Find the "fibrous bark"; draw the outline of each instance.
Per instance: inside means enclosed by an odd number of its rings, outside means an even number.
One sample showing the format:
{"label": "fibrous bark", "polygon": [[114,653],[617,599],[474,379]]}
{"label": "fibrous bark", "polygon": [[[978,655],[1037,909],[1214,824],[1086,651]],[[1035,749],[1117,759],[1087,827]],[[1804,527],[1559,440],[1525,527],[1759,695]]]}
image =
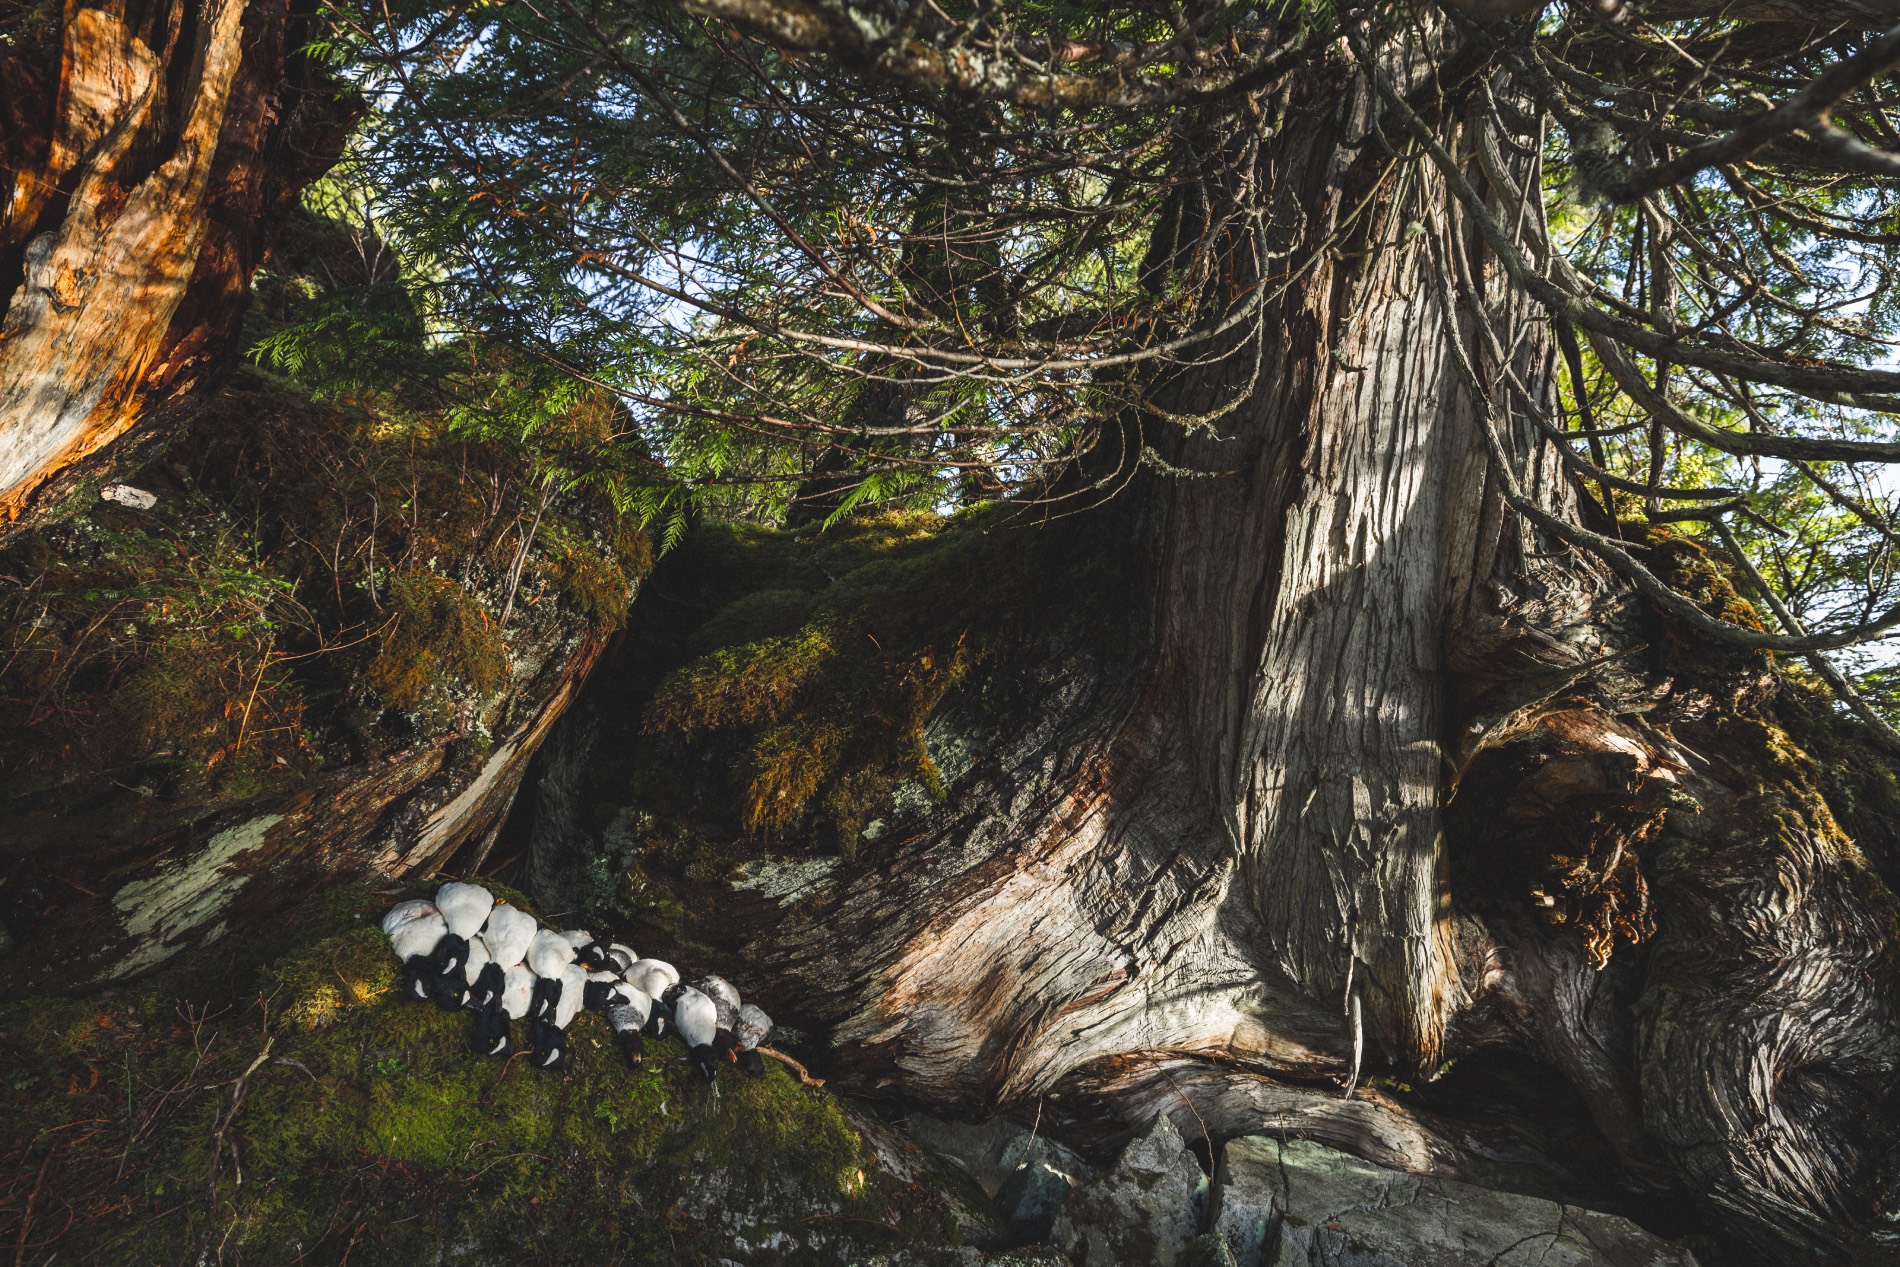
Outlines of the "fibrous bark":
{"label": "fibrous bark", "polygon": [[57,67],[35,66],[18,57],[0,61],[10,133],[0,159],[8,183],[0,243],[0,537],[8,536],[72,487],[84,463],[165,403],[187,393],[226,366],[250,280],[282,210],[335,159],[354,109],[296,49],[309,14],[288,0],[163,0],[145,5],[67,8]]}
{"label": "fibrous bark", "polygon": [[[1200,190],[1201,204],[1251,207],[1250,228],[1223,247],[1231,294],[1269,289],[1258,319],[1229,345],[1153,389],[1159,415],[1215,417],[1180,434],[1158,415],[1123,447],[1201,477],[1139,477],[1116,512],[1125,532],[1103,548],[1139,553],[1142,648],[1133,665],[1060,657],[1044,671],[1044,693],[937,811],[775,899],[748,885],[710,905],[696,935],[742,947],[833,1039],[835,1073],[943,1108],[987,1112],[1060,1099],[1116,1106],[1130,1121],[1169,1111],[1187,1137],[1290,1129],[1408,1169],[1494,1178],[1482,1145],[1381,1093],[1341,1094],[1369,1072],[1427,1081],[1452,1060],[1500,1045],[1531,1053],[1578,1089],[1626,1187],[1691,1196],[1730,1243],[1768,1262],[1875,1252],[1888,1081],[1900,1057],[1891,897],[1832,821],[1768,712],[1768,661],[1694,650],[1696,638],[1646,610],[1616,577],[1508,510],[1486,456],[1487,426],[1534,503],[1574,523],[1588,512],[1529,409],[1551,409],[1553,349],[1541,312],[1487,276],[1439,174],[1375,129],[1370,90],[1313,75],[1252,133],[1219,141],[1247,152],[1230,186]],[[1568,1163],[1546,1156],[1542,1186],[1561,1195]]]}

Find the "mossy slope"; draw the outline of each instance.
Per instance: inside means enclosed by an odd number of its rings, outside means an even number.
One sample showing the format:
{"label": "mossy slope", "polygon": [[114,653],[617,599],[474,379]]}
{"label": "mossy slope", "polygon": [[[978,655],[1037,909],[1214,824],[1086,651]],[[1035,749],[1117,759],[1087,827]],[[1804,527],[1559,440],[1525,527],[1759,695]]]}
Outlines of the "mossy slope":
{"label": "mossy slope", "polygon": [[41,999],[13,1007],[0,1031],[0,1093],[6,1102],[6,1226],[17,1227],[31,1202],[27,1262],[172,1263],[210,1256],[228,1262],[830,1263],[985,1239],[991,1228],[979,1195],[826,1092],[804,1086],[774,1061],[758,1079],[727,1068],[713,1089],[696,1080],[677,1042],[648,1043],[644,1066],[629,1070],[596,1015],[576,1020],[565,1079],[467,1052],[468,1019],[398,998],[396,966],[375,921],[393,897],[349,886],[312,901],[285,926],[193,954],[127,991],[85,1000]]}
{"label": "mossy slope", "polygon": [[1075,551],[1071,532],[1034,525],[1016,508],[994,503],[947,518],[918,512],[864,517],[825,533],[787,533],[742,526],[708,526],[689,544],[704,571],[722,578],[726,594],[707,593],[711,617],[676,643],[688,656],[658,683],[642,712],[651,768],[712,763],[726,766],[743,830],[756,841],[780,843],[798,835],[848,854],[900,785],[910,781],[931,798],[943,797],[942,778],[925,744],[925,724],[946,696],[1021,627],[1036,627],[1054,605],[1082,606],[1106,590],[1107,571],[1093,554]]}
{"label": "mossy slope", "polygon": [[[142,512],[93,497],[67,518],[0,552],[0,855],[108,846],[161,826],[301,789],[326,772],[452,736],[477,749],[520,720],[509,711],[546,659],[587,629],[615,629],[651,560],[644,534],[604,496],[581,488],[542,505],[545,481],[531,456],[499,441],[465,438],[445,418],[390,399],[326,404],[286,381],[245,370],[221,393],[195,406],[170,444],[123,478],[159,499]],[[583,440],[605,426],[596,409],[575,409],[562,425]]]}

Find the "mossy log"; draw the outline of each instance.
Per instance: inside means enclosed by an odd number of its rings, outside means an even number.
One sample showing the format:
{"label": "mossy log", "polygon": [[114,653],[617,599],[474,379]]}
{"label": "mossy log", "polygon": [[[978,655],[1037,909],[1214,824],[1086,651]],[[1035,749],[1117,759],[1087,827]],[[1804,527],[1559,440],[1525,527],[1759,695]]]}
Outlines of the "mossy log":
{"label": "mossy log", "polygon": [[[247,375],[192,413],[183,435],[134,474],[160,498],[147,512],[102,503],[5,551],[7,623],[1,640],[0,851],[11,859],[0,914],[13,937],[38,948],[18,968],[25,983],[57,989],[121,980],[272,914],[338,879],[426,877],[458,854],[478,855],[499,831],[530,762],[610,639],[648,559],[641,534],[586,498],[545,508],[517,574],[515,493],[533,482],[518,453],[444,437],[431,419],[316,404],[289,388]],[[512,578],[521,597],[506,627],[500,620]]]}
{"label": "mossy log", "polygon": [[515,687],[510,712],[518,719],[486,755],[450,734],[383,755],[374,764],[329,770],[301,790],[65,856],[34,870],[33,884],[42,891],[64,885],[71,894],[31,921],[15,921],[40,952],[22,958],[20,980],[28,988],[68,989],[132,978],[188,948],[212,944],[233,928],[267,924],[278,911],[341,880],[368,877],[388,882],[432,874],[463,847],[500,829],[533,755],[601,652],[603,638],[583,631],[552,651],[539,676]]}
{"label": "mossy log", "polygon": [[770,1062],[758,1078],[728,1067],[707,1087],[677,1041],[647,1041],[641,1066],[630,1069],[598,1015],[583,1013],[570,1028],[569,1072],[561,1077],[468,1051],[469,1016],[404,1000],[397,965],[376,922],[393,897],[362,886],[340,886],[271,925],[257,925],[209,951],[190,951],[136,985],[81,999],[44,998],[11,1007],[0,1027],[0,1155],[26,1182],[7,1185],[0,1211],[34,1262],[177,1262],[205,1254],[242,1262],[523,1263],[839,1262],[906,1250],[919,1262],[961,1262],[950,1247],[995,1244],[1002,1229],[976,1185],[884,1125]]}

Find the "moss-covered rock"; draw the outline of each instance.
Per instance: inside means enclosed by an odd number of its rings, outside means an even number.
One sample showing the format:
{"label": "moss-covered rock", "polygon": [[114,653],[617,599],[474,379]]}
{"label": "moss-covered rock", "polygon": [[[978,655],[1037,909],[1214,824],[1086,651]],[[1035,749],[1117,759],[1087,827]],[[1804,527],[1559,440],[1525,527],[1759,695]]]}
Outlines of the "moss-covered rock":
{"label": "moss-covered rock", "polygon": [[[324,403],[283,382],[250,371],[198,409],[169,447],[125,477],[158,495],[157,506],[142,511],[100,501],[0,553],[0,801],[15,826],[0,842],[28,848],[45,836],[72,845],[71,804],[129,792],[108,816],[122,822],[188,805],[226,804],[299,784],[321,769],[371,758],[447,732],[493,732],[512,686],[531,676],[549,641],[586,627],[616,628],[652,558],[632,519],[585,489],[546,503],[533,458],[497,441],[464,438],[449,421],[390,401],[353,406]],[[576,430],[596,423],[576,410]]]}
{"label": "moss-covered rock", "polygon": [[575,1021],[565,1078],[468,1052],[469,1017],[406,1001],[378,918],[393,896],[352,885],[315,898],[286,923],[183,957],[136,987],[89,999],[39,999],[10,1008],[0,1035],[0,1082],[13,1217],[36,1192],[26,1242],[73,1262],[179,1262],[221,1246],[227,1262],[423,1262],[840,1263],[872,1257],[990,1245],[997,1234],[993,1213],[968,1180],[824,1090],[806,1086],[774,1060],[758,1078],[727,1068],[711,1088],[697,1079],[677,1042],[648,1042],[643,1065],[629,1069],[597,1016]]}
{"label": "moss-covered rock", "polygon": [[994,652],[1015,626],[1035,621],[1054,593],[1081,605],[1105,587],[1102,564],[1072,551],[1068,534],[1023,524],[1021,510],[994,503],[948,518],[917,512],[860,518],[827,532],[784,533],[749,527],[708,526],[689,546],[728,577],[732,592],[684,642],[688,657],[659,682],[644,706],[644,732],[658,740],[649,750],[662,758],[720,738],[743,829],[756,841],[778,843],[801,833],[848,855],[900,785],[911,783],[940,800],[943,780],[925,740],[926,723],[948,693]]}

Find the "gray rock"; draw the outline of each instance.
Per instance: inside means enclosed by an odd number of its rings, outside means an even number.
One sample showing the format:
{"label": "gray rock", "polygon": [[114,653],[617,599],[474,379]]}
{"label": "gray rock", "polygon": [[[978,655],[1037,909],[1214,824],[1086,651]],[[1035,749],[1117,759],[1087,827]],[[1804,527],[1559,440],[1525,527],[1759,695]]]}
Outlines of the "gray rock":
{"label": "gray rock", "polygon": [[913,1140],[957,1163],[992,1198],[1017,1242],[1047,1239],[1070,1191],[1096,1173],[1081,1157],[1059,1143],[1025,1129],[1016,1122],[1000,1117],[976,1124],[950,1122],[915,1114],[905,1128]]}
{"label": "gray rock", "polygon": [[1096,1170],[1070,1149],[1007,1118],[999,1117],[973,1124],[948,1121],[914,1113],[906,1122],[905,1131],[914,1141],[958,1164],[993,1198],[1024,1161],[1033,1157],[1044,1160],[1053,1168],[1070,1177],[1071,1185],[1093,1179]]}
{"label": "gray rock", "polygon": [[849,1259],[846,1267],[1071,1267],[1067,1259],[1050,1247],[1039,1247],[987,1254],[969,1247],[901,1251]]}
{"label": "gray rock", "polygon": [[[857,1218],[837,1177],[794,1166],[731,1165],[735,1159],[698,1148],[687,1159],[694,1178],[668,1211],[713,1238],[720,1253],[739,1264],[797,1262],[850,1264],[876,1262],[882,1267],[982,1267],[985,1253],[1006,1247],[1008,1236],[987,1196],[957,1167],[906,1138],[902,1133],[845,1102],[836,1106],[860,1142],[862,1179],[889,1190],[917,1191],[930,1208],[935,1227],[924,1237],[906,1231],[897,1237]],[[641,1194],[628,1191],[625,1196],[638,1203]]]}
{"label": "gray rock", "polygon": [[985,1254],[968,1246],[930,1250],[896,1250],[890,1254],[873,1254],[868,1258],[853,1258],[845,1260],[845,1267],[1073,1267],[1072,1263],[1048,1244],[1035,1244],[1023,1250],[1004,1250],[998,1254]]}
{"label": "gray rock", "polygon": [[949,1121],[914,1113],[905,1121],[904,1130],[915,1142],[952,1161],[966,1171],[992,1199],[1014,1166],[1003,1162],[1004,1155],[1014,1141],[1029,1134],[1025,1129],[1008,1119],[999,1117],[975,1124]]}
{"label": "gray rock", "polygon": [[986,1257],[981,1251],[971,1247],[965,1246],[956,1248],[944,1247],[907,1249],[849,1258],[845,1267],[985,1267]]}
{"label": "gray rock", "polygon": [[1006,1179],[995,1195],[994,1202],[1016,1238],[1022,1241],[1041,1241],[1049,1236],[1073,1186],[1072,1178],[1058,1169],[1042,1156],[1026,1157]]}
{"label": "gray rock", "polygon": [[1236,1260],[1227,1243],[1220,1235],[1210,1232],[1197,1237],[1185,1246],[1178,1261],[1178,1267],[1237,1267]]}
{"label": "gray rock", "polygon": [[1696,1267],[1693,1256],[1619,1217],[1535,1198],[1389,1170],[1311,1142],[1247,1137],[1226,1144],[1218,1170],[1213,1220],[1239,1267],[1559,1267]]}
{"label": "gray rock", "polygon": [[1053,1240],[1083,1267],[1176,1267],[1186,1246],[1200,1230],[1208,1196],[1208,1181],[1171,1121],[1163,1114],[1125,1149],[1112,1168],[1073,1192],[1053,1230]]}
{"label": "gray rock", "polygon": [[1212,1227],[1230,1249],[1237,1267],[1263,1267],[1271,1232],[1277,1227],[1280,1204],[1284,1201],[1286,1182],[1281,1167],[1277,1140],[1259,1136],[1231,1139],[1223,1148],[1216,1169],[1212,1209]]}

